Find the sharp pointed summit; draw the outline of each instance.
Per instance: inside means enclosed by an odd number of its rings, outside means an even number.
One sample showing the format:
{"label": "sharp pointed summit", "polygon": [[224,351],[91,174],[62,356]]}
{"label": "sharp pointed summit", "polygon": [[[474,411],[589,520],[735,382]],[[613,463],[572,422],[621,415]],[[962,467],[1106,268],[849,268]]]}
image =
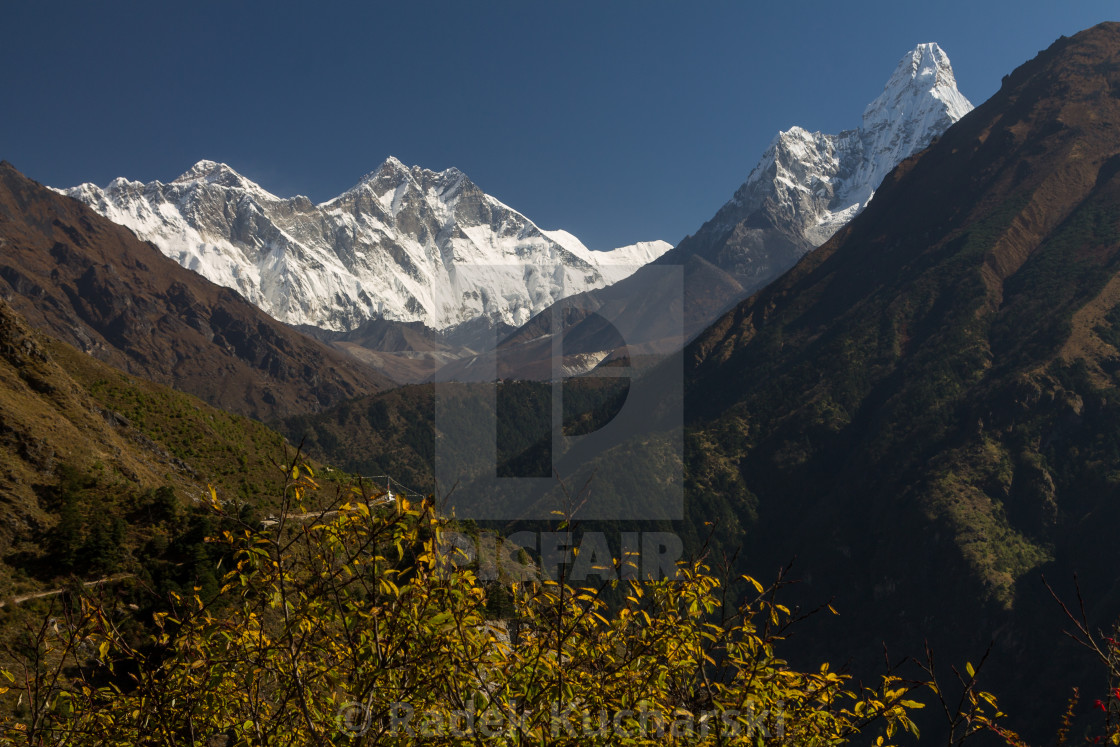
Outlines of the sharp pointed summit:
{"label": "sharp pointed summit", "polygon": [[411,169],[394,156],[390,155],[375,169],[364,175],[358,182],[358,186],[380,179],[389,179],[406,177],[411,174]]}
{"label": "sharp pointed summit", "polygon": [[205,183],[228,188],[249,190],[262,194],[266,194],[274,199],[278,199],[228,165],[223,163],[202,159],[170,183],[175,184]]}
{"label": "sharp pointed summit", "polygon": [[181,183],[195,181],[202,179],[210,179],[227,175],[241,176],[238,173],[225,164],[206,159],[201,159],[189,169],[174,180],[173,183]]}
{"label": "sharp pointed summit", "polygon": [[905,91],[914,96],[923,96],[928,93],[933,93],[935,98],[941,98],[948,103],[951,98],[957,107],[957,119],[972,108],[957,90],[955,76],[948,56],[936,42],[921,43],[901,58],[893,74],[884,87],[883,93],[866,109],[870,111],[878,107],[882,101],[901,97]]}
{"label": "sharp pointed summit", "polygon": [[922,43],[901,59],[883,91],[864,111],[859,135],[863,153],[867,156],[849,181],[845,196],[850,206],[859,203],[865,205],[889,170],[906,158],[923,149],[939,134],[972,110],[973,106],[957,89],[955,77],[948,56],[936,43]]}

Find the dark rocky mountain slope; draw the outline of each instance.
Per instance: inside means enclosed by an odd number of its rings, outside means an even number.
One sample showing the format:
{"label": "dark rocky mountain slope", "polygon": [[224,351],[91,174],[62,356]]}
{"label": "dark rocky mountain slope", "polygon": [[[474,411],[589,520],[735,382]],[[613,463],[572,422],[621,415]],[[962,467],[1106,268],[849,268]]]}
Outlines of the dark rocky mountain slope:
{"label": "dark rocky mountain slope", "polygon": [[1083,664],[1060,646],[1061,621],[1040,580],[1043,572],[1068,594],[1074,572],[1080,577],[1092,625],[1109,628],[1120,613],[1120,546],[1115,537],[1120,521],[1120,24],[1109,23],[1061,40],[1003,80],[1001,91],[888,176],[864,213],[777,281],[724,316],[685,350],[687,413],[702,451],[690,458],[692,496],[732,484],[740,515],[750,517],[742,542],[746,563],[757,573],[797,558],[805,599],[835,597],[843,622],[834,628],[868,658],[885,639],[907,653],[920,651],[923,637],[938,642],[947,656],[978,656],[994,638],[996,670],[1021,714],[1047,719],[1034,734],[1053,734],[1059,714],[1030,711],[1032,702],[1063,703]]}
{"label": "dark rocky mountain slope", "polygon": [[75,200],[41,186],[5,162],[0,165],[0,295],[33,326],[125,371],[174,387],[230,411],[264,419],[323,409],[343,400],[384,389],[392,382],[355,360],[276,321],[229,289],[222,288],[183,268],[127,229],[102,217]]}

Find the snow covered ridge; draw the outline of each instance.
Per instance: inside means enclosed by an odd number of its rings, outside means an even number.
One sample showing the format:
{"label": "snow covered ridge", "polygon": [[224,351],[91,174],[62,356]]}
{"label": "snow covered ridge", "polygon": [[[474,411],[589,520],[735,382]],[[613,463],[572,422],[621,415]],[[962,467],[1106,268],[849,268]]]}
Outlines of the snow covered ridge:
{"label": "snow covered ridge", "polygon": [[722,212],[731,226],[734,217],[760,210],[770,199],[813,245],[820,245],[864,208],[885,176],[901,161],[928,146],[930,142],[974,107],[958,90],[949,58],[936,43],[922,43],[902,57],[880,95],[865,108],[859,128],[831,135],[795,127],[778,134],[748,178]]}
{"label": "snow covered ridge", "polygon": [[346,331],[371,318],[421,322],[440,330],[480,317],[517,326],[561,298],[617,282],[672,248],[664,241],[643,242],[605,252],[592,251],[569,232],[542,230],[523,215],[486,194],[455,168],[439,172],[406,166],[392,156],[350,190],[317,206],[304,196],[280,199],[225,165],[204,159],[169,184],[132,182],[119,177],[103,188],[89,183],[61,191],[157,245],[164,254],[218,284],[235,289],[258,307],[281,321]]}

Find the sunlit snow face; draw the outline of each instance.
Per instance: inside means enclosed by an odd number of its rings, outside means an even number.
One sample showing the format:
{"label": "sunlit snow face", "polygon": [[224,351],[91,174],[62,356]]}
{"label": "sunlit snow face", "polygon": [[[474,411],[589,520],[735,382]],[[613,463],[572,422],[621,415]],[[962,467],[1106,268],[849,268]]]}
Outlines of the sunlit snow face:
{"label": "sunlit snow face", "polygon": [[[317,206],[302,197],[283,199],[272,195],[224,164],[203,160],[170,184],[117,181],[104,190],[89,184],[65,191],[157,245],[167,256],[221,285],[233,288],[280,321],[339,330],[351,329],[370,317],[420,322],[440,330],[478,317],[519,325],[567,293],[585,291],[615,282],[671,248],[666,242],[645,242],[607,252],[593,252],[566,231],[543,231],[525,217],[481,191],[459,171],[431,172],[391,159],[349,191]],[[460,288],[459,267],[518,264],[523,271],[488,278],[486,287]],[[475,296],[448,296],[440,288],[477,291]],[[488,302],[476,301],[485,290]]]}

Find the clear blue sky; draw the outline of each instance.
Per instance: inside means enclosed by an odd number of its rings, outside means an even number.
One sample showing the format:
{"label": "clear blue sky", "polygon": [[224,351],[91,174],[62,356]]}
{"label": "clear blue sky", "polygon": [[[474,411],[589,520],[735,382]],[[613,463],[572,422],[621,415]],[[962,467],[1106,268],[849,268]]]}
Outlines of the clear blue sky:
{"label": "clear blue sky", "polygon": [[224,161],[274,193],[325,200],[348,188],[390,154],[431,169],[458,166],[483,188],[546,228],[566,228],[596,249],[659,237],[675,243],[695,230],[731,196],[777,131],[795,124],[831,132],[853,127],[903,54],[918,42],[938,41],[951,57],[962,92],[978,105],[998,89],[1001,77],[1059,37],[1120,15],[1115,0],[1041,0],[902,2],[607,1],[478,0],[294,3],[278,2],[167,3],[7,2],[1,7],[0,155],[33,178],[55,187],[119,177],[169,181],[202,157]]}

